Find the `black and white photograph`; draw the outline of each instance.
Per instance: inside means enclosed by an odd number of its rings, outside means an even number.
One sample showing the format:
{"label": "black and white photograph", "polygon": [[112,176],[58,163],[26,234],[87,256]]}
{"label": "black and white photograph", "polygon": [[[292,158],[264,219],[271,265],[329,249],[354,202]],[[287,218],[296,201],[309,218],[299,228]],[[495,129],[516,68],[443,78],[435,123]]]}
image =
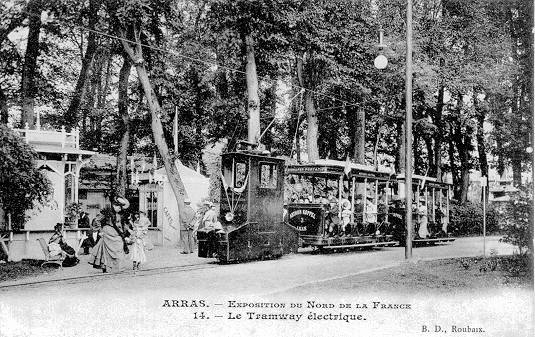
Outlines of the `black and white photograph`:
{"label": "black and white photograph", "polygon": [[0,0],[0,337],[53,336],[298,336],[315,337],[396,336],[522,337],[535,335],[534,244],[534,59],[535,8],[533,0]]}

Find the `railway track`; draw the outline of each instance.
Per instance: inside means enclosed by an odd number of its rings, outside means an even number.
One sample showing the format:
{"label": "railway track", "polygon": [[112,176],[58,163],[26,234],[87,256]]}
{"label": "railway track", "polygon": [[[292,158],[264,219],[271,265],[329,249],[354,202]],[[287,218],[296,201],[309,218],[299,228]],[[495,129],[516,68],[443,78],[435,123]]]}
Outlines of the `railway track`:
{"label": "railway track", "polygon": [[215,268],[220,265],[216,263],[209,263],[207,264],[198,264],[170,267],[151,268],[138,271],[135,273],[131,270],[115,273],[104,273],[89,275],[69,277],[64,278],[20,283],[9,285],[0,285],[0,291],[6,291],[11,289],[33,287],[46,285],[65,284],[72,284],[83,283],[93,279],[104,280],[149,276],[160,274],[182,272]]}

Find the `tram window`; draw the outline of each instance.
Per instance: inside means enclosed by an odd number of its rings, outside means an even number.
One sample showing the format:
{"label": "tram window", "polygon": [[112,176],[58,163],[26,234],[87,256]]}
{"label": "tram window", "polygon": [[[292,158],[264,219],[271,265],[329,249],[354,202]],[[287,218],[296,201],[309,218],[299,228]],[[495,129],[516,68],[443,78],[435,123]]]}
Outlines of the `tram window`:
{"label": "tram window", "polygon": [[260,163],[260,187],[262,188],[266,188],[275,189],[277,186],[277,168],[275,164],[264,163]]}
{"label": "tram window", "polygon": [[235,173],[234,182],[234,187],[239,188],[243,186],[247,177],[247,164],[244,162],[237,162],[236,161],[235,166],[234,175]]}

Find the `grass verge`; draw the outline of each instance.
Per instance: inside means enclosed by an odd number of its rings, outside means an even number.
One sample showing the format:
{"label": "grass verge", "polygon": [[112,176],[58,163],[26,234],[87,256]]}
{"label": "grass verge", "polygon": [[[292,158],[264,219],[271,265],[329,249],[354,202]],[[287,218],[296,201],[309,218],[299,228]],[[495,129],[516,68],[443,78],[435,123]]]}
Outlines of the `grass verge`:
{"label": "grass verge", "polygon": [[11,281],[31,276],[34,276],[51,272],[59,268],[56,266],[50,265],[40,266],[43,261],[33,260],[23,260],[18,262],[12,262],[4,263],[0,264],[0,282]]}

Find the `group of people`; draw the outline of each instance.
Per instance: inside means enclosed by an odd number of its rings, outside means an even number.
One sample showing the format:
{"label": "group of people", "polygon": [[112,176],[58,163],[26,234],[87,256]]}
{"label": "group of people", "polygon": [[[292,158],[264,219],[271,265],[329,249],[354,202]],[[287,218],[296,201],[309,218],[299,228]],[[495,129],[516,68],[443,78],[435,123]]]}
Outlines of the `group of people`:
{"label": "group of people", "polygon": [[[100,269],[105,273],[119,270],[121,262],[128,254],[132,263],[132,269],[135,271],[139,270],[141,263],[146,262],[145,245],[145,239],[148,233],[150,222],[143,212],[137,212],[132,216],[125,211],[130,207],[127,199],[119,196],[110,197],[111,204],[105,207],[90,224],[86,213],[82,214],[80,219],[83,223],[83,228],[89,228],[87,237],[81,244],[85,254],[91,252],[90,263],[95,268]],[[64,255],[63,266],[74,266],[79,262],[74,249],[65,243],[62,224],[57,224],[54,233],[49,241],[48,248],[51,255]]]}
{"label": "group of people", "polygon": [[196,234],[199,229],[206,228],[212,228],[216,230],[222,230],[222,225],[218,220],[218,216],[215,205],[209,201],[205,201],[198,209],[196,213],[191,206],[191,201],[188,199],[184,199],[184,210],[180,217],[180,237],[182,254],[188,254],[193,253],[195,244],[196,246]]}
{"label": "group of people", "polygon": [[139,270],[141,263],[146,262],[145,246],[146,246],[145,240],[147,236],[150,222],[143,212],[136,212],[133,217],[125,212],[129,207],[128,199],[118,196],[114,196],[111,201],[111,205],[104,208],[98,216],[94,219],[93,224],[94,229],[99,228],[98,235],[95,245],[92,249],[90,263],[94,268],[101,269],[104,273],[120,269],[120,263],[124,256],[128,254],[132,263],[132,269],[135,271]]}
{"label": "group of people", "polygon": [[[107,206],[90,222],[87,212],[81,212],[79,219],[79,228],[88,228],[87,235],[80,246],[86,254],[91,254],[89,263],[95,268],[101,269],[104,273],[119,270],[121,261],[127,254],[132,262],[132,270],[137,271],[142,263],[146,262],[146,246],[151,244],[146,240],[150,223],[144,212],[140,211],[133,214],[128,214],[129,203],[126,198],[119,196],[110,197],[111,204]],[[181,253],[186,254],[193,253],[196,242],[196,231],[202,228],[222,229],[218,216],[215,205],[208,201],[204,202],[197,212],[192,209],[190,199],[185,199],[183,211],[180,216],[180,239]],[[66,243],[62,224],[57,224],[54,233],[47,244],[51,256],[63,255],[64,259],[63,266],[73,266],[79,263],[75,249]]]}
{"label": "group of people", "polygon": [[353,208],[348,198],[347,193],[345,193],[340,201],[333,194],[325,195],[317,195],[313,198],[309,195],[299,196],[295,193],[291,196],[291,201],[295,203],[317,203],[325,205],[327,210],[326,217],[325,229],[328,236],[343,235],[349,235],[353,232],[353,227],[351,223],[351,215],[354,214],[354,222],[370,224],[376,224],[378,220],[378,207],[373,196],[369,195],[364,200],[360,194],[355,197],[355,204]]}

